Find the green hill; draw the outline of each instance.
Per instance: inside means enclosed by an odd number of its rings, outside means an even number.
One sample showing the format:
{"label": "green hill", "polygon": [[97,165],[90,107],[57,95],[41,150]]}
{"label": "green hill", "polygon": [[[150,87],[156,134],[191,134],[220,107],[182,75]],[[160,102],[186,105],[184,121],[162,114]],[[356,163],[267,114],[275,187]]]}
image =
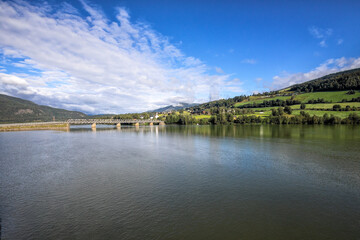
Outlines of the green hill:
{"label": "green hill", "polygon": [[321,78],[316,79],[299,84],[294,85],[290,87],[290,91],[305,92],[329,91],[353,90],[360,90],[360,68],[349,70],[347,71],[339,72],[321,77]]}
{"label": "green hill", "polygon": [[[298,93],[294,93],[290,96],[253,96],[249,97],[247,100],[240,102],[234,104],[235,107],[240,107],[250,104],[259,104],[265,101],[273,101],[280,100],[284,101],[292,99],[301,103],[309,103],[309,101],[314,100],[322,99],[324,104],[325,102],[330,103],[336,103],[341,102],[345,100],[350,102],[354,98],[360,98],[360,92],[356,91],[352,94],[348,94],[348,91],[331,91],[329,92],[320,92]],[[291,104],[286,104],[289,105]]]}
{"label": "green hill", "polygon": [[[247,96],[243,95],[232,98],[219,100],[205,103],[191,108],[189,109],[196,112],[200,112],[214,107],[235,108],[246,108],[271,107],[300,104],[301,103],[308,103],[313,104],[313,101],[318,101],[318,103],[358,102],[359,100],[352,100],[360,97],[360,85],[360,68],[327,75],[323,77],[288,87],[286,89]],[[264,106],[255,106],[265,102]],[[293,103],[288,101],[293,100]]]}
{"label": "green hill", "polygon": [[53,121],[54,118],[57,121],[62,121],[71,118],[85,118],[88,116],[86,114],[79,112],[49,107],[48,106],[38,105],[30,101],[25,100],[18,98],[0,94],[0,123],[25,122],[33,122],[37,121],[41,122],[45,121]]}
{"label": "green hill", "polygon": [[[343,119],[356,114],[360,115],[360,68],[336,73],[316,79],[275,91],[261,93],[248,96],[243,95],[232,98],[219,100],[205,103],[185,109],[194,117],[194,122],[198,121],[203,124],[218,122],[220,117],[220,123],[233,122],[251,121],[255,120],[248,117],[255,117],[264,119],[264,121],[274,123],[274,121],[285,122],[290,119],[295,123],[304,122],[309,123],[312,116],[323,117],[321,121],[327,122],[325,115],[334,116],[334,122],[341,122],[336,117]],[[285,106],[287,111],[283,113]],[[280,115],[281,119],[275,119]],[[257,118],[256,122],[261,121]],[[169,122],[172,122],[169,116]],[[344,122],[349,122],[345,119]]]}

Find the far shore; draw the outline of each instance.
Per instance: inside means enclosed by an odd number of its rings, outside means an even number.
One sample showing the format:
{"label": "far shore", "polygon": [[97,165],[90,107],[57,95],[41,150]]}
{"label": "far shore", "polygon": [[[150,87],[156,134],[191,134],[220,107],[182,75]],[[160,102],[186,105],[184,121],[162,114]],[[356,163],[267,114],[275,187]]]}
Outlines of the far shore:
{"label": "far shore", "polygon": [[31,123],[14,123],[4,124],[0,124],[0,131],[18,131],[37,130],[64,130],[68,128],[68,124],[64,122],[33,122]]}

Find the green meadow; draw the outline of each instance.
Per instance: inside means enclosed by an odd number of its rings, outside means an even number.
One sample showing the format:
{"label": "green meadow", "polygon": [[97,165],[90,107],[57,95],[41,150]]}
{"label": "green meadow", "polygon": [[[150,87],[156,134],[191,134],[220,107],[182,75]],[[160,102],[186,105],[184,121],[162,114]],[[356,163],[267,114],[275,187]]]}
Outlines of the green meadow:
{"label": "green meadow", "polygon": [[[343,99],[350,100],[354,98],[360,97],[360,92],[356,92],[355,94],[349,95],[346,93],[349,91],[336,91],[332,92],[315,92],[299,94],[294,96],[294,100],[297,100],[302,102],[303,103],[307,103],[309,100],[324,99],[324,101],[335,103],[340,103]],[[243,101],[235,104],[234,106],[237,107],[248,104],[251,104],[256,103],[254,104],[262,103],[265,99],[266,101],[277,100],[284,100],[291,99],[291,97],[289,96],[284,96],[268,97],[262,96],[258,97],[254,96],[247,100]]]}

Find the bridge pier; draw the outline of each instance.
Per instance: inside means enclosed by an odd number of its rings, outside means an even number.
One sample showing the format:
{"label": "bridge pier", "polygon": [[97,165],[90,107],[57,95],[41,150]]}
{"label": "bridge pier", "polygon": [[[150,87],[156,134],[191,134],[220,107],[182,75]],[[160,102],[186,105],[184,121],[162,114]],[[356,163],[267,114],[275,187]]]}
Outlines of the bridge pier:
{"label": "bridge pier", "polygon": [[91,125],[91,129],[96,129],[96,125],[99,124],[113,125],[115,124],[117,128],[121,128],[121,124],[131,124],[135,126],[135,127],[139,127],[140,124],[148,124],[151,126],[155,125],[153,124],[165,125],[164,121],[158,120],[148,120],[130,119],[126,120],[112,119],[68,119],[65,123],[67,128],[70,128],[70,125]]}

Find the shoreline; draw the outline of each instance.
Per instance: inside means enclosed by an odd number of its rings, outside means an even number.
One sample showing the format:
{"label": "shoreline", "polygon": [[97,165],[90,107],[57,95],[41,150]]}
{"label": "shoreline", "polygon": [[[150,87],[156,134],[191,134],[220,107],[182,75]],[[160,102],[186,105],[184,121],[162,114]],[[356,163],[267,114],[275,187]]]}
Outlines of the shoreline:
{"label": "shoreline", "polygon": [[[42,130],[63,130],[68,131],[69,127],[68,123],[64,122],[39,122],[35,123],[18,123],[0,124],[0,132],[15,131],[21,131]],[[239,125],[237,126],[246,125],[271,125],[288,126],[295,125],[293,126],[299,125],[316,126],[327,125],[325,126],[344,125],[350,125],[355,126],[359,124],[348,124],[344,123],[336,124],[287,124],[265,123],[232,123],[230,124],[188,124],[184,125],[178,124],[170,124],[168,125],[189,126],[229,126],[233,125],[234,126]]]}
{"label": "shoreline", "polygon": [[0,132],[11,131],[21,131],[40,130],[64,130],[68,129],[68,124],[64,122],[40,122],[36,123],[14,123],[4,124],[0,124]]}

